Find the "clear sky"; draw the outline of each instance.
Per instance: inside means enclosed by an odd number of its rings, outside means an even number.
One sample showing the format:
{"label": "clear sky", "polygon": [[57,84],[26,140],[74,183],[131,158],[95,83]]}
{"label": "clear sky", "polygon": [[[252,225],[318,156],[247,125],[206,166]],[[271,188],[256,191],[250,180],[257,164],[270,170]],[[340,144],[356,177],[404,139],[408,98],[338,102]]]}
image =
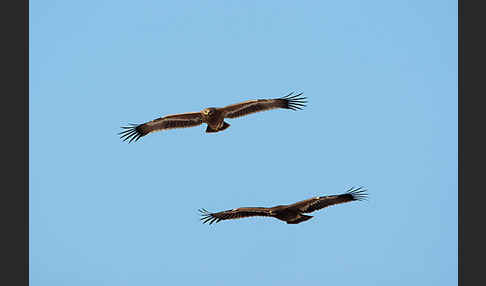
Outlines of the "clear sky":
{"label": "clear sky", "polygon": [[[350,1],[45,1],[30,1],[30,285],[288,285],[457,285],[457,88],[457,1]],[[154,133],[130,145],[119,139],[120,126],[148,121],[167,114],[196,111],[212,106],[223,106],[250,99],[281,97],[292,91],[303,92],[310,102],[303,111],[274,110],[228,121],[232,126],[221,133],[205,134],[205,126]],[[210,226],[200,223],[197,208],[219,211],[246,206],[271,206],[291,203],[318,195],[339,194],[354,186],[364,186],[369,191],[369,200],[339,205],[313,213],[314,219],[293,226],[272,218],[251,218],[221,222]]]}

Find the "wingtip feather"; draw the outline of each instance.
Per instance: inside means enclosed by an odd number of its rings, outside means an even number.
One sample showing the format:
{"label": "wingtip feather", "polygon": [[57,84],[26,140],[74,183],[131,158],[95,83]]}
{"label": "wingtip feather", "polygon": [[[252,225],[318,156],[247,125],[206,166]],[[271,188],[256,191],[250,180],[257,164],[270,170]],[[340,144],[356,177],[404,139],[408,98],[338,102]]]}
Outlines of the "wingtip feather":
{"label": "wingtip feather", "polygon": [[124,142],[128,140],[128,143],[134,142],[138,141],[141,137],[145,136],[147,134],[143,134],[140,129],[139,126],[143,125],[141,124],[136,124],[130,123],[128,124],[132,126],[123,126],[120,128],[125,129],[119,133],[118,134],[122,140]]}
{"label": "wingtip feather", "polygon": [[367,190],[362,187],[357,187],[359,188],[352,187],[345,193],[352,195],[353,199],[356,200],[368,200],[368,195]]}
{"label": "wingtip feather", "polygon": [[214,218],[213,213],[212,213],[203,208],[202,208],[198,210],[201,214],[201,218],[200,219],[204,225],[205,224],[208,223],[209,225],[220,222],[223,219],[215,217]]}
{"label": "wingtip feather", "polygon": [[295,92],[292,92],[286,96],[279,98],[285,100],[286,104],[286,108],[293,110],[302,110],[306,105],[307,101],[307,97],[300,96],[304,93],[302,92],[295,95],[291,95]]}

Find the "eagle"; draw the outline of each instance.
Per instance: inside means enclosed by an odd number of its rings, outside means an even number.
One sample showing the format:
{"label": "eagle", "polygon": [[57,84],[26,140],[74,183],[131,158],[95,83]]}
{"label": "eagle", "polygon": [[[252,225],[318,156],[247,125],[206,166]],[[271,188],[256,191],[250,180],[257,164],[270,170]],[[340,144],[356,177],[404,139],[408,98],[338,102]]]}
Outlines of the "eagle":
{"label": "eagle", "polygon": [[221,108],[212,107],[203,109],[202,111],[169,115],[141,124],[128,124],[131,126],[124,126],[120,128],[125,129],[118,134],[123,141],[130,140],[127,142],[137,141],[142,137],[150,133],[167,129],[182,128],[197,126],[203,123],[207,124],[206,133],[220,132],[226,129],[231,125],[224,121],[225,118],[235,118],[258,112],[279,108],[295,110],[301,110],[307,102],[306,97],[302,97],[303,92],[293,96],[292,92],[284,97],[273,99],[262,99],[250,100],[243,102],[226,106]]}
{"label": "eagle", "polygon": [[350,188],[347,192],[338,195],[320,196],[301,201],[288,205],[279,205],[271,208],[259,207],[246,207],[233,209],[215,213],[211,213],[205,209],[198,209],[202,216],[201,221],[204,223],[217,223],[223,220],[236,219],[255,216],[273,217],[286,222],[288,224],[298,224],[312,218],[314,216],[304,215],[304,213],[310,213],[323,208],[338,204],[354,201],[358,201],[367,199],[367,192],[361,187],[357,188]]}

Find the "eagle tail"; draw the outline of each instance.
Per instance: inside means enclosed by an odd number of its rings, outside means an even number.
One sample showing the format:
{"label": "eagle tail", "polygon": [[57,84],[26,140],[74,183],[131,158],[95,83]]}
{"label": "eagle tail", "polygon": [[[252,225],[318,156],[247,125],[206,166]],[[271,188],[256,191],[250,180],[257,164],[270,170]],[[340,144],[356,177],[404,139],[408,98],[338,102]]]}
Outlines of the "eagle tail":
{"label": "eagle tail", "polygon": [[287,221],[287,224],[297,224],[301,222],[306,221],[314,217],[312,216],[310,216],[301,214],[299,218],[296,219],[291,221]]}
{"label": "eagle tail", "polygon": [[231,125],[226,122],[223,122],[223,126],[217,131],[222,131],[226,129]]}
{"label": "eagle tail", "polygon": [[208,124],[206,131],[206,133],[213,133],[225,130],[226,129],[231,125],[226,122],[223,122],[223,126],[222,127],[218,129],[215,129],[211,128]]}

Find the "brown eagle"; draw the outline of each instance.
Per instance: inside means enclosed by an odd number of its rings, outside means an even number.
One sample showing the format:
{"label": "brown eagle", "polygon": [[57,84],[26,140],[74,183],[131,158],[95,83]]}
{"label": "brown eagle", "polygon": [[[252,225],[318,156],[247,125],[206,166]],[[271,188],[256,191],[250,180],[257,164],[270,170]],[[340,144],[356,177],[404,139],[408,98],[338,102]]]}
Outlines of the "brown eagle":
{"label": "brown eagle", "polygon": [[199,112],[184,113],[165,116],[142,124],[130,124],[131,126],[121,127],[126,130],[118,133],[123,141],[129,140],[129,142],[136,141],[142,137],[150,133],[167,129],[193,127],[205,123],[207,124],[206,133],[223,131],[231,125],[224,121],[225,118],[237,118],[249,114],[279,108],[297,110],[302,109],[307,102],[305,97],[301,97],[302,93],[295,95],[292,92],[286,96],[275,99],[264,99],[250,100],[220,108],[206,108]]}
{"label": "brown eagle", "polygon": [[313,216],[304,215],[303,213],[309,213],[330,206],[343,203],[367,199],[367,191],[361,188],[351,188],[344,194],[316,197],[312,198],[288,205],[281,205],[269,208],[259,207],[246,207],[214,213],[209,212],[203,208],[199,210],[202,216],[201,220],[205,223],[209,222],[209,224],[220,222],[222,220],[235,219],[254,216],[260,216],[273,217],[286,222],[288,224],[297,224],[312,218]]}

